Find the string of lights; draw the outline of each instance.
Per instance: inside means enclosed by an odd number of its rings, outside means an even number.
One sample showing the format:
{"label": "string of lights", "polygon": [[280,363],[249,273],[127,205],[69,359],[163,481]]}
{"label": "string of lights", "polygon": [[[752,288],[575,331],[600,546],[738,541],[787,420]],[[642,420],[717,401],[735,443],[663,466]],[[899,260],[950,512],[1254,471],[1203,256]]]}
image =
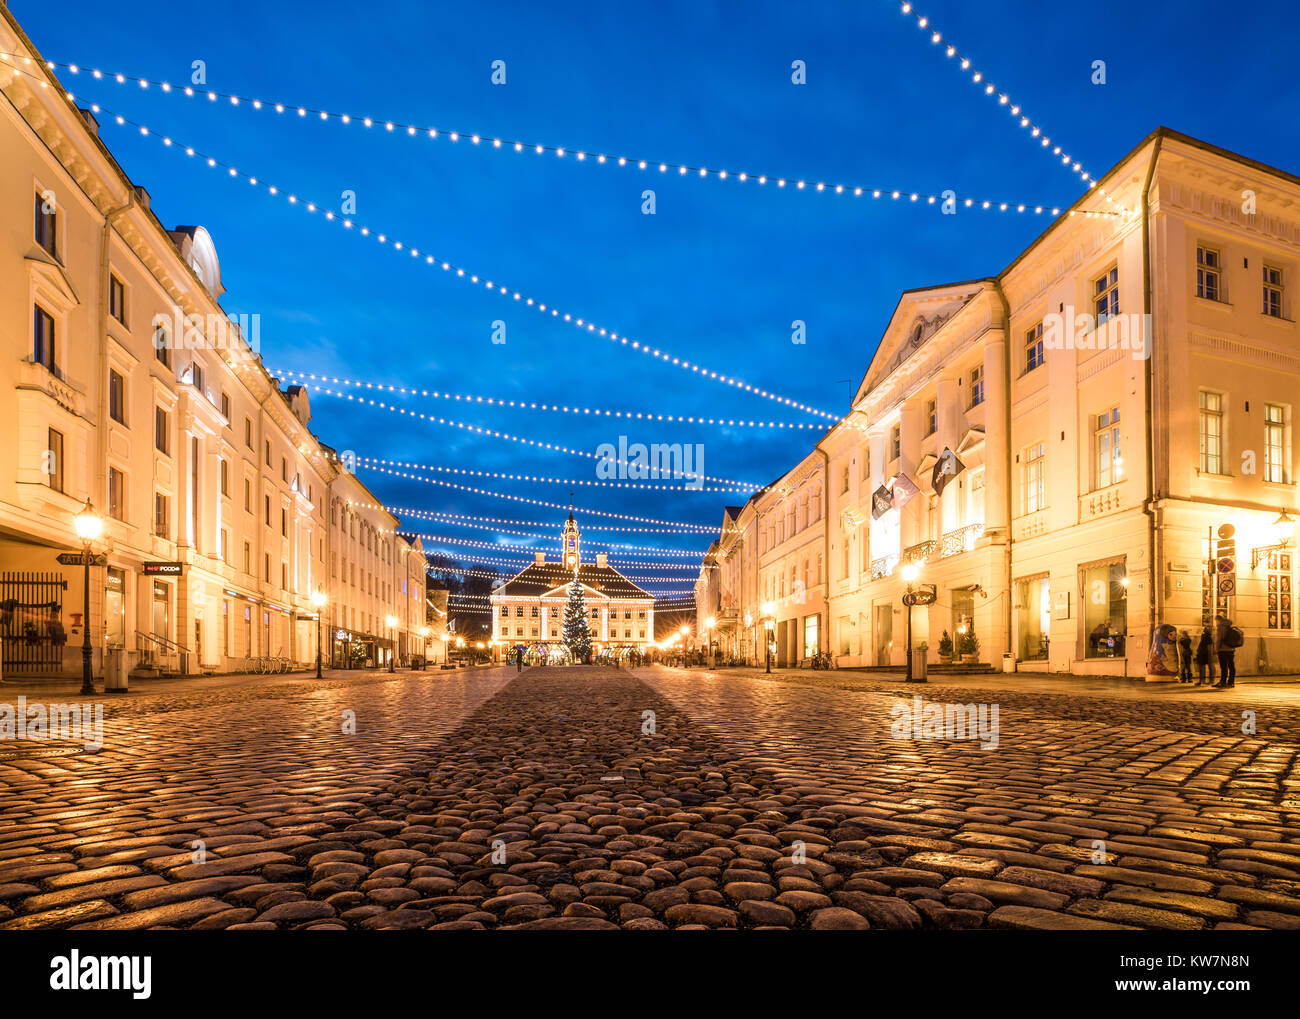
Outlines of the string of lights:
{"label": "string of lights", "polygon": [[963,55],[934,27],[929,18],[921,15],[909,1],[901,4],[900,12],[903,16],[914,18],[919,28],[929,32],[932,44],[942,47],[947,57],[957,62],[963,72],[970,71],[972,82],[983,87],[984,94],[997,100],[1000,105],[1006,108],[1011,116],[1018,119],[1019,126],[1029,131],[1031,137],[1039,139],[1041,148],[1050,149],[1053,156],[1059,156],[1061,164],[1065,166],[1090,189],[1097,189],[1117,211],[1113,213],[1106,212],[1084,213],[1091,216],[1128,215],[1132,211],[1117,203],[1084,169],[1079,161],[1075,160],[1048,136],[1006,93],[998,90],[979,69],[973,68],[971,60]]}
{"label": "string of lights", "polygon": [[[417,536],[424,540],[430,540],[448,544],[453,544],[497,550],[513,551],[517,549],[530,554],[540,550],[529,544],[510,542],[494,542],[472,539],[456,538],[403,531],[404,536]],[[648,554],[669,557],[678,557],[701,558],[706,553],[696,550],[670,549],[642,546],[616,545],[616,547]],[[534,536],[547,541],[554,541],[553,536],[538,535]]]}
{"label": "string of lights", "polygon": [[286,369],[274,369],[269,372],[276,377],[301,380],[304,385],[319,383],[367,389],[401,395],[523,410],[533,410],[584,416],[730,427],[781,429],[811,429],[824,430],[826,426],[819,423],[789,422],[758,420],[709,418],[701,416],[687,416],[638,411],[628,411],[542,403],[468,394],[457,394],[299,372]]}
{"label": "string of lights", "polygon": [[[668,579],[687,580],[697,575],[701,569],[717,569],[711,565],[700,566],[682,563],[660,563],[636,561],[619,561],[609,560],[607,564],[620,570],[626,568],[642,570],[676,571],[682,575]],[[479,564],[504,566],[520,570],[536,561],[531,557],[517,560],[481,555],[477,551],[465,557],[467,561]],[[440,553],[436,546],[424,549],[426,557],[438,554],[450,555],[455,553]],[[423,539],[430,536],[411,534],[411,536]],[[559,565],[558,560],[550,565]]]}
{"label": "string of lights", "polygon": [[357,466],[375,472],[454,489],[468,493],[485,495],[528,504],[563,510],[570,510],[593,516],[627,520],[652,524],[666,524],[670,526],[676,526],[675,522],[635,515],[580,507],[489,490],[434,478],[372,464],[358,462]]}
{"label": "string of lights", "polygon": [[[443,519],[434,514],[409,514],[411,517],[442,525],[451,525],[491,531],[495,534],[503,534],[516,535],[549,542],[555,542],[555,533],[549,534],[522,530],[516,528],[472,523]],[[658,546],[641,546],[588,537],[584,538],[584,544],[600,546],[601,548],[620,549],[635,551],[662,551]],[[706,553],[696,551],[691,555],[702,556]]]}
{"label": "string of lights", "polygon": [[[531,527],[554,528],[556,522],[480,516],[441,511],[418,510],[371,504],[395,515],[414,517],[467,526],[480,526],[484,529],[495,530],[497,528],[485,526],[499,524]],[[584,531],[602,531],[659,534],[716,533],[717,529],[706,525],[684,524],[659,528],[618,525],[583,524]]]}
{"label": "string of lights", "polygon": [[[486,427],[408,410],[385,402],[335,391],[327,387],[304,383],[306,388],[400,414],[478,434],[600,462],[630,468],[644,466],[617,456],[604,456],[585,450],[579,450],[559,444],[524,437]],[[521,475],[500,474],[438,466],[424,468],[425,469],[483,476],[495,476],[517,480],[587,485],[609,485],[613,487],[674,488],[678,487],[615,482],[609,479],[579,480]],[[760,486],[752,483],[707,475],[698,477],[730,487],[718,491],[752,491]],[[676,478],[697,477],[679,468],[670,471],[670,476]],[[656,472],[662,472],[663,468],[656,467]]]}
{"label": "string of lights", "polygon": [[[578,479],[526,475],[412,463],[367,457],[355,454],[352,461],[356,465],[369,466],[380,464],[471,476],[486,477],[535,483],[550,483],[592,487],[606,487],[636,489],[649,489],[661,491],[697,491],[747,494],[754,490],[748,487],[718,486],[693,487],[689,484],[677,485],[670,484],[626,481]],[[342,464],[341,458],[334,458]]]}
{"label": "string of lights", "polygon": [[[435,573],[445,573],[491,580],[503,581],[509,579],[510,574],[503,574],[497,571],[478,570],[471,568],[459,568],[438,564],[430,564],[429,571]],[[652,577],[624,574],[625,579],[638,583],[642,583],[654,585],[677,582],[673,578],[663,577]],[[693,592],[685,589],[662,592],[665,596],[674,596],[678,595],[694,597]]]}
{"label": "string of lights", "polygon": [[[361,236],[371,238],[395,251],[423,261],[426,265],[436,267],[539,311],[591,335],[597,335],[617,345],[739,390],[827,420],[838,421],[840,416],[777,394],[652,346],[544,303],[493,280],[484,278],[452,263],[391,238],[385,232],[376,232],[313,202],[300,199],[294,192],[284,193],[286,202],[310,213],[322,212],[325,219],[337,223],[350,230],[355,226]],[[156,138],[166,147],[182,151],[187,157],[199,159],[211,168],[222,170],[231,178],[245,180],[252,186],[265,188],[272,197],[282,195],[282,189],[203,152],[193,146],[181,144],[171,137],[93,102],[89,108],[96,115],[103,113],[119,126],[131,126],[143,136]],[[67,98],[75,103],[75,96],[68,92]]]}
{"label": "string of lights", "polygon": [[[430,140],[445,140],[453,145],[463,141],[500,151],[553,157],[575,163],[588,163],[699,180],[709,179],[774,187],[804,192],[929,204],[943,203],[945,196],[894,188],[862,186],[754,172],[710,168],[684,163],[587,151],[566,146],[504,139],[479,132],[465,132],[430,126],[421,126],[378,117],[335,112],[308,106],[190,86],[174,86],[167,81],[90,68],[67,62],[46,60],[49,70],[61,68],[74,75],[89,74],[93,79],[146,89],[155,88],[164,93],[256,110],[348,126],[353,124],[365,129],[380,129],[391,134]],[[964,199],[966,207],[1007,212],[1060,215],[1060,208],[1025,203]]]}

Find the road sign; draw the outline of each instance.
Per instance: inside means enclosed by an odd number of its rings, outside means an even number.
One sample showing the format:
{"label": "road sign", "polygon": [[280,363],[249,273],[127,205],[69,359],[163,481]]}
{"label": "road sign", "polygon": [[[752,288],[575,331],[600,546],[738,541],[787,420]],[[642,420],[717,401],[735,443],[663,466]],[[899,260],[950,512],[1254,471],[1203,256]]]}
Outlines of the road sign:
{"label": "road sign", "polygon": [[[57,560],[61,565],[70,566],[83,566],[85,562],[84,553],[78,552],[59,553]],[[90,566],[107,566],[107,554],[90,554]]]}
{"label": "road sign", "polygon": [[1235,595],[1236,579],[1235,575],[1230,574],[1218,577],[1218,593],[1222,596]]}
{"label": "road sign", "polygon": [[902,602],[905,606],[922,606],[932,604],[936,601],[936,592],[930,589],[913,592],[908,592],[903,595]]}
{"label": "road sign", "polygon": [[1219,574],[1235,574],[1235,558],[1231,556],[1220,556],[1216,563],[1216,568]]}

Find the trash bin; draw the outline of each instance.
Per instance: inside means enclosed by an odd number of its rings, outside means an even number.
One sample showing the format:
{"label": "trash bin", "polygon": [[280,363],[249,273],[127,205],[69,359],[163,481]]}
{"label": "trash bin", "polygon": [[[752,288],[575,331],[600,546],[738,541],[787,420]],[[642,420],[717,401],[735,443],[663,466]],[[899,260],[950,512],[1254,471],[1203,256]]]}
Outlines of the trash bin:
{"label": "trash bin", "polygon": [[914,648],[912,652],[912,677],[913,681],[920,681],[927,679],[927,649],[921,648]]}
{"label": "trash bin", "polygon": [[116,648],[107,650],[104,655],[104,688],[106,693],[123,693],[128,692],[128,663],[125,649]]}

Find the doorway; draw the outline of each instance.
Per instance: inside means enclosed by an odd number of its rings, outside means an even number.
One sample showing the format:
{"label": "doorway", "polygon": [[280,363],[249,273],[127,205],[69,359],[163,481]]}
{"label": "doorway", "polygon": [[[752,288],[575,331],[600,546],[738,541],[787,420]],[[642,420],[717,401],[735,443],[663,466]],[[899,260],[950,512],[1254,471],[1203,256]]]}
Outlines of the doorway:
{"label": "doorway", "polygon": [[876,664],[881,666],[891,664],[893,607],[889,604],[875,606],[875,631]]}

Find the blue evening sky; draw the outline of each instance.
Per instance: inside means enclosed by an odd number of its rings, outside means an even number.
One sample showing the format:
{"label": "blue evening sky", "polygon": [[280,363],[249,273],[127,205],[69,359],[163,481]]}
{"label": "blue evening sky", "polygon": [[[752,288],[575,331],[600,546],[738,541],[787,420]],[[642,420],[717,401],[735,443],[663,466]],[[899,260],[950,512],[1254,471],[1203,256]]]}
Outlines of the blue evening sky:
{"label": "blue evening sky", "polygon": [[[579,149],[800,178],[1065,207],[1083,188],[889,0],[819,3],[400,2],[281,4],[232,0],[203,9],[149,0],[131,6],[10,0],[16,16],[46,58],[184,84],[200,58],[212,89],[355,114]],[[902,289],[997,273],[1047,225],[1048,217],[968,211],[945,217],[932,207],[671,176],[322,122],[60,73],[72,91],[336,211],[346,188],[357,193],[356,221],[599,324],[816,407],[843,412]],[[212,232],[222,263],[227,311],[259,314],[266,365],[468,394],[646,411],[812,422],[816,419],[635,354],[367,240],[103,118],[102,136],[167,226],[200,222]],[[920,12],[1096,176],[1161,123],[1282,168],[1300,169],[1293,45],[1300,13],[1291,2],[1223,4],[1100,0],[1084,6],[1015,0],[922,0]],[[762,484],[778,476],[808,450],[817,431],[764,431],[611,421],[441,403],[429,408],[465,421],[594,452],[601,442],[702,442],[706,473]],[[466,468],[595,479],[593,462],[403,419],[315,395],[314,426],[328,443],[364,455]],[[390,505],[559,522],[564,513],[362,471],[361,477]],[[652,492],[580,487],[573,499],[580,506],[709,524],[745,494]],[[491,480],[482,487],[568,504],[570,486]],[[702,535],[623,540],[703,548]],[[418,529],[478,539],[489,533],[427,524]],[[642,215],[642,188],[657,191],[657,215]],[[790,83],[794,59],[807,62],[807,85]],[[507,85],[490,83],[492,61],[506,61]],[[792,320],[807,322],[807,344],[791,344]],[[1090,83],[1096,59],[1107,61],[1107,85]],[[491,343],[492,322],[506,322],[506,344]]]}

